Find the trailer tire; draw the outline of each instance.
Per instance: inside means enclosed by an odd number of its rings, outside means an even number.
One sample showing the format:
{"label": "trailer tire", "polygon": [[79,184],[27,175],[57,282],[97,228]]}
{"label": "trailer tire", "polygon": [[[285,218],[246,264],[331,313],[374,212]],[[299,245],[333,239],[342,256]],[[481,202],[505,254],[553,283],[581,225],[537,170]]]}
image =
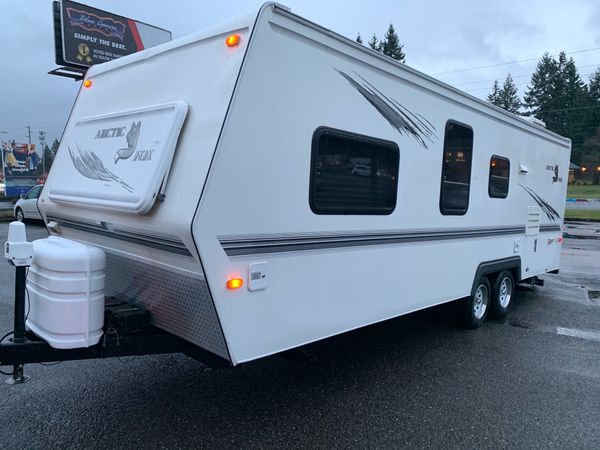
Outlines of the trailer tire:
{"label": "trailer tire", "polygon": [[490,306],[492,293],[490,283],[486,276],[481,276],[477,282],[473,294],[461,300],[461,315],[464,326],[469,329],[475,329],[481,326],[484,322]]}
{"label": "trailer tire", "polygon": [[505,318],[507,314],[514,296],[515,288],[514,278],[511,272],[507,270],[503,271],[497,276],[493,287],[490,311],[490,315],[494,318],[499,319]]}

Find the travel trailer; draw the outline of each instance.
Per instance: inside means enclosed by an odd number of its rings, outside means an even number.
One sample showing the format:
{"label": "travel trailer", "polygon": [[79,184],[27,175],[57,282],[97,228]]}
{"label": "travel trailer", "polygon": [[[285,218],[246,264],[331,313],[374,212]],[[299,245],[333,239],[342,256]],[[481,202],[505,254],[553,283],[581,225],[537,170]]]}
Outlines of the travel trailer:
{"label": "travel trailer", "polygon": [[[519,282],[535,282],[540,274],[558,271],[571,142],[543,127],[491,105],[294,14],[284,6],[268,2],[256,14],[90,68],[80,90],[38,205],[51,237],[35,247],[28,284],[40,292],[52,291],[41,272],[79,252],[89,259],[83,275],[104,281],[105,298],[126,303],[148,313],[153,327],[233,366],[364,326],[443,303],[455,302],[467,327],[478,328],[489,315],[505,316]],[[105,343],[108,319],[77,345],[44,328],[41,312],[44,295],[33,298],[27,327],[60,351],[65,360]],[[66,331],[69,314],[55,318]]]}

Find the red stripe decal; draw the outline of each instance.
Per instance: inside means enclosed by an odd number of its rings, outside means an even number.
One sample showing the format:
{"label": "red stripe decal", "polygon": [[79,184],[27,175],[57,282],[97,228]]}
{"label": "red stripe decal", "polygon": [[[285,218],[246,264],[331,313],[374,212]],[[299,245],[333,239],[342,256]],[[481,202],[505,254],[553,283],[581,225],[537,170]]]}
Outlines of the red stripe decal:
{"label": "red stripe decal", "polygon": [[138,30],[135,21],[128,19],[128,24],[132,33],[136,46],[138,51],[144,50],[144,46],[142,41]]}

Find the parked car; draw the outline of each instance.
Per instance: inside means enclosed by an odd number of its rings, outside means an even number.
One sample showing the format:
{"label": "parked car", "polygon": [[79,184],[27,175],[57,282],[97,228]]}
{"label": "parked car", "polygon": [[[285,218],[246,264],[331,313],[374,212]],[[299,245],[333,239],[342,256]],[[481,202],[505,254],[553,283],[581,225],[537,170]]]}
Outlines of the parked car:
{"label": "parked car", "polygon": [[43,220],[37,208],[37,201],[42,191],[43,185],[37,185],[31,189],[20,199],[16,203],[14,207],[14,215],[17,220],[21,222],[28,219]]}
{"label": "parked car", "polygon": [[366,176],[370,176],[371,171],[371,167],[366,165],[358,164],[352,170],[352,174],[355,175]]}

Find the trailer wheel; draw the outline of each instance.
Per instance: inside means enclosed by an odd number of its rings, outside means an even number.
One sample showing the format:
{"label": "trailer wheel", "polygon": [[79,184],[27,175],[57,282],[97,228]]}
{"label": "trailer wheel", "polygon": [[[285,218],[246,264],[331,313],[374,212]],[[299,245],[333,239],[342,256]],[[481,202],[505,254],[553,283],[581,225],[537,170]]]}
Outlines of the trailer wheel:
{"label": "trailer wheel", "polygon": [[492,317],[499,319],[506,317],[514,294],[514,280],[511,271],[502,271],[497,277],[493,287],[490,313]]}
{"label": "trailer wheel", "polygon": [[478,281],[473,295],[467,297],[462,300],[462,314],[464,326],[470,329],[476,329],[482,325],[486,317],[490,305],[491,291],[490,283],[487,277],[481,276]]}

